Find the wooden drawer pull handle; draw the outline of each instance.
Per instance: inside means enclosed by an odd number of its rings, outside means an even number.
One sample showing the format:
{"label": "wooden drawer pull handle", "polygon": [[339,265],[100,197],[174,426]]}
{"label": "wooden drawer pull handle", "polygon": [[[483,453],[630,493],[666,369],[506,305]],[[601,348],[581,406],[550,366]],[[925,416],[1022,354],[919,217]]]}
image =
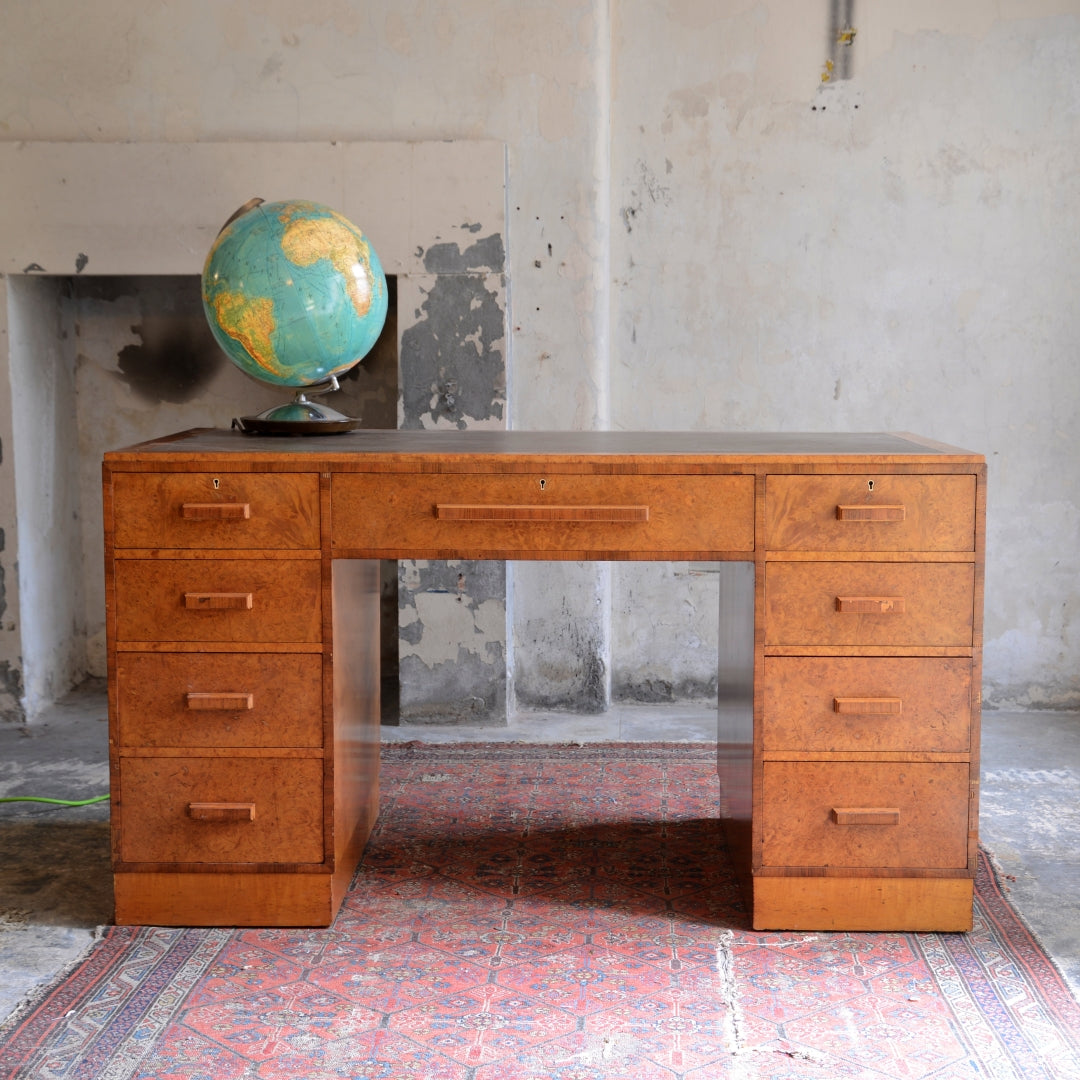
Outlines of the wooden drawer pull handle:
{"label": "wooden drawer pull handle", "polygon": [[254,803],[205,802],[201,803],[192,802],[188,804],[188,813],[191,818],[198,821],[223,822],[254,821],[256,816]]}
{"label": "wooden drawer pull handle", "polygon": [[906,517],[906,507],[902,504],[887,505],[883,504],[876,505],[836,505],[836,518],[841,521],[858,522],[903,522]]}
{"label": "wooden drawer pull handle", "polygon": [[895,697],[834,697],[834,711],[839,714],[858,715],[900,715],[902,711],[902,699]]}
{"label": "wooden drawer pull handle", "polygon": [[555,521],[574,522],[647,522],[649,518],[649,506],[597,506],[579,505],[575,506],[517,505],[473,505],[439,504],[435,506],[435,517],[441,520],[485,522],[551,522]]}
{"label": "wooden drawer pull handle", "polygon": [[903,614],[905,610],[905,599],[901,597],[836,597],[836,611],[841,613],[864,614]]}
{"label": "wooden drawer pull handle", "polygon": [[184,520],[199,521],[222,521],[245,520],[250,519],[250,503],[184,503],[181,508],[181,516]]}
{"label": "wooden drawer pull handle", "polygon": [[184,593],[185,608],[192,610],[251,610],[253,606],[253,593]]}
{"label": "wooden drawer pull handle", "polygon": [[221,693],[205,692],[188,692],[186,696],[187,709],[194,711],[222,711],[251,710],[254,706],[254,693],[232,692]]}
{"label": "wooden drawer pull handle", "polygon": [[865,824],[874,825],[898,825],[900,818],[900,808],[833,808],[832,815],[835,823],[841,825]]}

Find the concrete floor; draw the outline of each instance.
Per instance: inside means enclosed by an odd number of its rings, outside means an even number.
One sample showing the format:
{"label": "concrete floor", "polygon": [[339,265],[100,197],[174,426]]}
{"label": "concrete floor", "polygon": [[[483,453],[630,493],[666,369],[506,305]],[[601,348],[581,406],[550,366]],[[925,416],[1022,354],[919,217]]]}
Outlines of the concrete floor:
{"label": "concrete floor", "polygon": [[[987,712],[983,717],[981,837],[999,864],[1014,903],[1080,996],[1080,714]],[[112,900],[109,870],[107,804],[57,809],[38,803],[6,803],[0,809],[0,1021],[31,991],[73,962],[91,944],[96,928],[110,921]],[[0,797],[27,795],[79,799],[105,793],[108,784],[106,702],[101,684],[82,687],[31,726],[0,725]],[[648,741],[694,741],[715,739],[715,712],[709,708],[626,706],[597,717],[543,713],[520,715],[506,728],[383,727],[384,741]]]}

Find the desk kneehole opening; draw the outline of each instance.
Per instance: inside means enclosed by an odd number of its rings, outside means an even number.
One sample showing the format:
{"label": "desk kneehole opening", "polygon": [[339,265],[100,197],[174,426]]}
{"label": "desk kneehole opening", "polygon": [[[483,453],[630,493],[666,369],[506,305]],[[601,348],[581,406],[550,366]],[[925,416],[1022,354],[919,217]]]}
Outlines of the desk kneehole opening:
{"label": "desk kneehole opening", "polygon": [[838,825],[900,825],[900,808],[858,807],[856,808],[832,808],[831,815],[834,823]]}

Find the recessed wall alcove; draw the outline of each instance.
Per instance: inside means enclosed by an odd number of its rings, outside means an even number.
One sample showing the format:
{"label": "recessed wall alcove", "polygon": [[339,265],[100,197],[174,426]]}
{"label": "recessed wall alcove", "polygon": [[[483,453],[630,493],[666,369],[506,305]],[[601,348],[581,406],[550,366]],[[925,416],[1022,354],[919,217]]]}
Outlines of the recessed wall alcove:
{"label": "recessed wall alcove", "polygon": [[[102,451],[193,426],[227,427],[234,416],[255,412],[282,395],[247,378],[207,348],[197,302],[202,261],[224,219],[248,198],[306,198],[333,206],[365,229],[397,294],[396,318],[381,344],[345,388],[345,409],[358,409],[368,426],[437,427],[505,427],[507,285],[504,147],[491,141],[431,143],[203,143],[189,144],[7,143],[0,149],[0,350],[0,717],[26,719],[87,676],[104,675],[104,602],[100,465]],[[506,705],[505,575],[498,596],[504,614],[496,633],[488,616],[462,646],[476,662],[455,666],[453,686],[425,654],[443,655],[446,643],[431,644],[460,622],[461,606],[447,593],[449,625],[440,625],[439,567],[409,563],[400,572],[402,651],[410,672],[401,707],[415,717],[459,714],[462,697],[475,703],[474,721],[502,722]],[[395,401],[386,398],[386,367],[397,362]],[[491,597],[490,567],[477,567],[487,603]],[[415,601],[419,589],[431,591],[421,606]]]}

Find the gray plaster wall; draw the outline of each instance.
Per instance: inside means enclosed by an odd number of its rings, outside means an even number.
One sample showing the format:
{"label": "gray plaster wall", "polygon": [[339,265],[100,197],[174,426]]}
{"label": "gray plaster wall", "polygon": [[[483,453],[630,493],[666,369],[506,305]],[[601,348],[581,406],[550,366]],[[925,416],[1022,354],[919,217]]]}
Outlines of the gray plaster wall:
{"label": "gray plaster wall", "polygon": [[[1067,708],[1080,702],[1077,609],[1080,551],[1080,477],[1076,449],[1080,307],[1075,300],[1080,232],[1080,3],[1075,0],[957,0],[949,4],[855,0],[853,39],[836,80],[825,63],[837,57],[826,0],[484,0],[378,0],[362,5],[313,0],[301,6],[267,0],[163,5],[107,0],[88,6],[43,0],[0,9],[0,140],[496,139],[507,146],[507,423],[517,428],[908,429],[986,453],[990,466],[984,697],[989,705]],[[515,565],[507,571],[509,700],[570,707],[641,692],[640,619],[667,626],[686,605],[711,605],[687,570],[564,564],[555,569]],[[650,670],[646,683],[696,688],[708,681],[708,663],[695,670]],[[464,229],[449,240],[463,253],[475,237]]]}

